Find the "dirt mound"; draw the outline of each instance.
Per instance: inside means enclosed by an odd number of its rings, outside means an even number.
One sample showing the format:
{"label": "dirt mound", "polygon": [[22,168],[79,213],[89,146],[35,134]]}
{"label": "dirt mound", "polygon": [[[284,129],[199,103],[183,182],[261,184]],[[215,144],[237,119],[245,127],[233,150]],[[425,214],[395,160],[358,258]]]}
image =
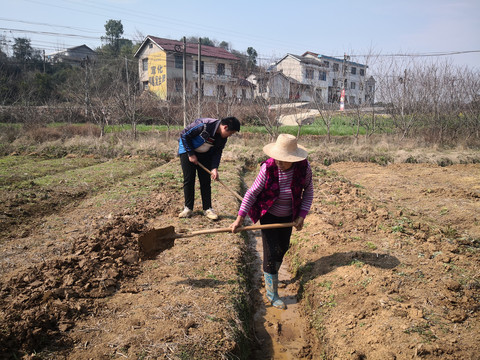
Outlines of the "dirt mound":
{"label": "dirt mound", "polygon": [[41,348],[44,341],[65,343],[64,332],[73,326],[79,317],[96,312],[89,299],[110,296],[121,287],[122,279],[138,275],[138,250],[134,235],[144,230],[143,220],[126,215],[117,217],[103,227],[93,236],[79,239],[74,245],[72,254],[64,258],[48,259],[44,262],[20,271],[3,284],[0,290],[0,305],[4,310],[0,325],[3,330],[0,334],[0,343],[5,351],[19,349],[28,351]]}

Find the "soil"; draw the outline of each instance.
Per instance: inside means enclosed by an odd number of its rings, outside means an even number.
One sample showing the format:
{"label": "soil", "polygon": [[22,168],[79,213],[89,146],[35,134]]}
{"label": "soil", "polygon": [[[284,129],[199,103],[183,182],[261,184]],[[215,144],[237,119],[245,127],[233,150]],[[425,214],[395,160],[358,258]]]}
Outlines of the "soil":
{"label": "soil", "polygon": [[[129,174],[107,177],[100,170],[98,182],[69,183],[65,177],[71,166],[27,180],[12,176],[8,183],[1,182],[0,214],[2,221],[0,251],[0,347],[3,359],[226,359],[478,359],[480,331],[479,311],[480,301],[480,164],[467,164],[442,167],[428,164],[392,164],[385,166],[367,163],[336,163],[329,166],[313,162],[315,197],[314,204],[302,231],[293,231],[292,244],[280,273],[280,293],[289,308],[283,312],[266,304],[261,276],[258,233],[242,234],[223,233],[176,239],[173,246],[148,257],[140,251],[137,239],[151,229],[173,226],[175,233],[229,226],[235,217],[239,201],[218,183],[213,185],[213,205],[221,218],[214,223],[203,216],[198,193],[193,218],[180,220],[176,215],[184,207],[178,159],[130,168]],[[219,174],[225,183],[239,192],[252,182],[256,169],[245,173],[244,165],[226,155]],[[97,165],[108,162],[97,161],[81,165],[90,176]],[[41,184],[46,175],[54,178],[48,185]]]}

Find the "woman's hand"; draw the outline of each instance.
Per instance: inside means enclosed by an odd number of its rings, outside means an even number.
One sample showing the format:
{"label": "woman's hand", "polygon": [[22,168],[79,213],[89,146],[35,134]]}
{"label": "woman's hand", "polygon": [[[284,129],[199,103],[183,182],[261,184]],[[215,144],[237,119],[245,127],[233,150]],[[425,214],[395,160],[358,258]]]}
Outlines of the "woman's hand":
{"label": "woman's hand", "polygon": [[232,233],[238,232],[237,231],[237,229],[242,226],[244,219],[245,218],[241,216],[237,216],[237,218],[230,226],[231,230],[232,228]]}
{"label": "woman's hand", "polygon": [[294,220],[294,225],[297,231],[298,231],[302,230],[304,222],[304,218],[300,216]]}

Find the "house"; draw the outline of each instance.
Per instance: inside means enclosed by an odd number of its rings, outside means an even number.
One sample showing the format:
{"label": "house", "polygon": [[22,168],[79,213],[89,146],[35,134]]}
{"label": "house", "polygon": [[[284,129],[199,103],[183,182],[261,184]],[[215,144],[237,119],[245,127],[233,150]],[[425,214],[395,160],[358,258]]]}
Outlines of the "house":
{"label": "house", "polygon": [[[242,81],[234,76],[234,66],[240,59],[225,49],[211,46],[201,45],[201,60],[199,65],[198,44],[186,43],[186,92],[188,97],[198,94],[198,76],[200,71],[201,79],[201,90],[204,97],[217,98],[251,98],[253,94],[251,84]],[[142,90],[148,90],[154,93],[162,99],[170,99],[183,96],[183,42],[151,36],[147,36],[135,54],[138,59],[140,84]]]}
{"label": "house", "polygon": [[332,103],[339,102],[342,89],[345,89],[345,103],[352,105],[361,105],[365,103],[373,104],[375,87],[375,81],[372,76],[367,80],[366,75],[368,66],[366,65],[350,61],[347,55],[342,59],[332,57],[311,52],[305,52],[303,56],[315,58],[322,61],[327,74],[326,82],[327,84],[327,102]]}
{"label": "house", "polygon": [[326,102],[327,96],[327,70],[323,61],[311,56],[287,54],[274,65],[276,71],[280,71],[287,77],[292,79],[289,98],[308,102],[313,101]]}
{"label": "house", "polygon": [[290,83],[294,79],[290,79],[281,72],[277,71],[268,71],[263,74],[252,74],[246,79],[255,86],[254,89],[254,98],[261,97],[272,102],[281,102],[283,100],[289,99],[290,93]]}
{"label": "house", "polygon": [[366,79],[366,71],[368,66],[350,61],[346,59],[340,59],[310,52],[306,52],[301,55],[288,54],[278,61],[263,75],[250,75],[249,80],[257,85],[256,96],[261,96],[265,98],[276,98],[277,102],[281,100],[295,100],[308,102],[335,103],[340,101],[341,90],[345,88],[345,103],[353,105],[360,105],[365,103],[374,104],[375,81],[373,77]]}
{"label": "house", "polygon": [[95,51],[85,45],[78,46],[69,48],[46,55],[47,62],[55,63],[62,62],[69,63],[73,65],[80,65],[87,60],[94,61],[97,55]]}

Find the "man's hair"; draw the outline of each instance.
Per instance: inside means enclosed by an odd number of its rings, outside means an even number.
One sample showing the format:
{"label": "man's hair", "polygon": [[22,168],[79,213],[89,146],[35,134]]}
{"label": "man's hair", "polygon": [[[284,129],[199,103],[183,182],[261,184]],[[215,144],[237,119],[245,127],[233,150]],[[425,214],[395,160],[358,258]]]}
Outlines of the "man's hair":
{"label": "man's hair", "polygon": [[223,119],[222,118],[221,123],[222,125],[226,125],[228,126],[228,130],[233,131],[240,131],[240,121],[235,117],[228,117]]}

